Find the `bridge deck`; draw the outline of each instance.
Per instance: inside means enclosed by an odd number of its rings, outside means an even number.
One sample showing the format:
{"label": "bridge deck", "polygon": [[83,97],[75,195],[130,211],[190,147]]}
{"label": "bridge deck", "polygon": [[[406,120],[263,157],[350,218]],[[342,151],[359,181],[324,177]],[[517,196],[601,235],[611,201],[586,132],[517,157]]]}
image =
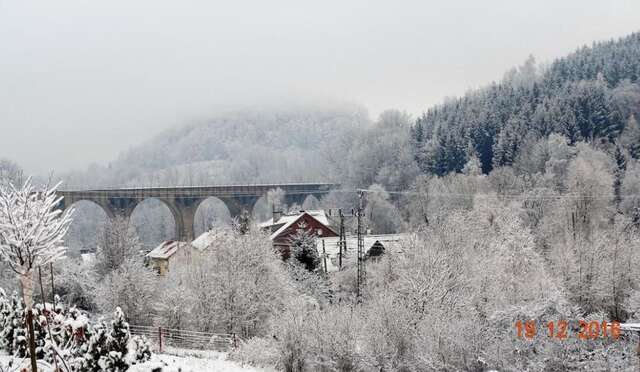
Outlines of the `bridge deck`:
{"label": "bridge deck", "polygon": [[160,196],[168,195],[177,196],[253,196],[262,195],[270,190],[279,188],[288,194],[318,193],[320,191],[328,191],[337,186],[337,184],[327,183],[289,183],[285,184],[224,185],[198,186],[165,186],[114,188],[90,189],[62,189],[58,192],[63,195],[68,195],[72,194],[76,196],[89,197],[100,195],[117,196],[129,196],[133,197],[146,195],[147,196],[155,195]]}

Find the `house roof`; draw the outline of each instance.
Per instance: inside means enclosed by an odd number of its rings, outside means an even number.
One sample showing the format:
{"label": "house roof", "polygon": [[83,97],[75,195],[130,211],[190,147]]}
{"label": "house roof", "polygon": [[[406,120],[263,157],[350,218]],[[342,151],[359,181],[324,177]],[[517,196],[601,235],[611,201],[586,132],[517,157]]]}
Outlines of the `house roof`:
{"label": "house roof", "polygon": [[160,259],[168,259],[176,253],[180,247],[185,247],[189,243],[179,241],[169,240],[163,242],[147,254],[146,257]]}
{"label": "house roof", "polygon": [[192,246],[200,250],[203,250],[207,248],[213,241],[215,237],[216,236],[209,231],[206,231],[200,235],[194,240],[191,243]]}
{"label": "house roof", "polygon": [[95,260],[95,253],[91,252],[87,252],[89,253],[81,253],[80,256],[83,263],[93,263]]}
{"label": "house roof", "polygon": [[327,228],[332,230],[330,226],[329,227],[329,222],[324,211],[320,210],[321,211],[303,211],[302,213],[295,215],[289,215],[281,217],[276,223],[271,225],[278,225],[284,221],[284,225],[283,225],[270,235],[270,239],[273,240],[277,238],[281,233],[285,231],[296,222],[306,215],[314,219]]}
{"label": "house roof", "polygon": [[315,218],[317,221],[326,226],[331,225],[324,210],[305,210],[300,213],[292,214],[288,214],[282,215],[274,224],[273,218],[259,224],[258,223],[258,227],[263,228],[271,227],[294,222],[304,213],[305,213]]}
{"label": "house roof", "polygon": [[225,239],[227,239],[232,235],[231,230],[227,229],[212,229],[214,230],[207,231],[198,236],[196,239],[191,242],[191,246],[201,251],[206,250],[210,246],[216,241],[221,242]]}

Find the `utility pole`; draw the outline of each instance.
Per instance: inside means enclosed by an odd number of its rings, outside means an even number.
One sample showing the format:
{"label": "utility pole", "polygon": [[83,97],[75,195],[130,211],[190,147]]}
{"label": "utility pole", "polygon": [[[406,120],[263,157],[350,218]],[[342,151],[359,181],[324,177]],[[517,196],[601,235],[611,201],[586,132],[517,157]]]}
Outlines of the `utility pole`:
{"label": "utility pole", "polygon": [[322,240],[322,249],[324,268],[325,276],[329,277],[328,276],[327,261],[326,257],[325,242],[323,238]]}
{"label": "utility pole", "polygon": [[342,264],[343,254],[346,253],[346,237],[344,225],[344,216],[341,209],[338,210],[339,214],[340,221],[339,242],[339,267],[340,271],[342,268]]}
{"label": "utility pole", "polygon": [[[347,252],[346,230],[345,227],[345,217],[354,217],[357,215],[352,208],[351,214],[347,215],[344,214],[342,209],[340,208],[338,209],[339,225],[339,237],[338,246],[339,250],[338,255],[338,262],[339,270],[342,270],[343,262]],[[330,216],[332,216],[332,209],[329,209],[325,212]]]}
{"label": "utility pole", "polygon": [[363,211],[363,205],[364,191],[360,189],[359,196],[358,207],[356,217],[357,215],[357,301],[359,304],[362,300],[362,288],[365,284],[366,276],[364,257],[364,242],[362,221]]}

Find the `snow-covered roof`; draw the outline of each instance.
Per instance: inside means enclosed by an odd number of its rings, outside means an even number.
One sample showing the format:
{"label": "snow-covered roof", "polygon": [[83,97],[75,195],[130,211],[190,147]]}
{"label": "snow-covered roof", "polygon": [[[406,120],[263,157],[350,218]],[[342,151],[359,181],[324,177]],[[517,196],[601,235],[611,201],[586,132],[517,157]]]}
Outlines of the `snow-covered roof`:
{"label": "snow-covered roof", "polygon": [[330,223],[324,210],[306,210],[298,213],[292,214],[288,214],[282,215],[274,224],[273,218],[266,221],[258,224],[258,227],[263,228],[270,227],[276,225],[286,224],[296,220],[304,213],[306,213],[313,217],[325,226],[329,226]]}
{"label": "snow-covered roof", "polygon": [[215,235],[210,232],[212,231],[207,231],[198,236],[196,239],[191,242],[191,245],[196,248],[200,250],[204,250],[207,247],[212,243],[215,236]]}
{"label": "snow-covered roof", "polygon": [[[403,234],[380,234],[376,235],[364,235],[364,244],[365,254],[371,249],[376,242],[380,242],[384,247],[386,252],[393,253],[402,253],[402,248],[400,242],[407,235]],[[318,238],[316,241],[318,252],[322,255],[324,241],[324,247],[327,258],[327,267],[328,271],[338,271],[339,241],[339,237]],[[343,262],[353,260],[357,254],[357,236],[346,236],[346,253],[343,257]]]}
{"label": "snow-covered roof", "polygon": [[81,253],[80,256],[83,263],[93,263],[95,260],[95,253]]}
{"label": "snow-covered roof", "polygon": [[294,215],[286,215],[277,220],[275,224],[271,225],[280,225],[281,223],[285,223],[269,236],[272,241],[277,237],[294,223],[300,219],[304,214],[308,215],[323,225],[329,227],[329,222],[327,216],[323,210],[311,210],[307,211],[302,211],[301,213]]}
{"label": "snow-covered roof", "polygon": [[181,241],[168,240],[163,242],[154,249],[147,254],[146,256],[150,258],[163,259],[168,259],[177,252],[179,248],[183,248],[189,244]]}
{"label": "snow-covered roof", "polygon": [[201,251],[205,250],[215,242],[223,242],[220,244],[224,244],[224,241],[230,238],[233,234],[232,230],[227,228],[217,228],[200,234],[196,239],[191,242],[191,246]]}

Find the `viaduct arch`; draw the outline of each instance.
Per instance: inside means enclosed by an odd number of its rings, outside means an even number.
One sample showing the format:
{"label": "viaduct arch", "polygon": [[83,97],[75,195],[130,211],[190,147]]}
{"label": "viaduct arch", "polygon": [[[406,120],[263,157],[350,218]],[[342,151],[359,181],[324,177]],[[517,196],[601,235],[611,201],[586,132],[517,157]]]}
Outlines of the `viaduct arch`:
{"label": "viaduct arch", "polygon": [[245,211],[251,211],[257,200],[272,189],[283,189],[285,202],[290,205],[295,203],[302,205],[305,199],[309,195],[319,198],[339,185],[327,183],[288,183],[282,184],[212,186],[180,187],[164,187],[130,188],[85,190],[61,190],[56,193],[63,197],[59,208],[63,210],[80,201],[85,200],[93,202],[102,208],[109,218],[122,217],[129,219],[136,206],[147,198],[154,198],[160,200],[168,207],[174,217],[176,230],[175,235],[176,239],[184,241],[192,241],[194,237],[194,230],[195,214],[200,204],[209,197],[215,197],[221,200],[227,207],[232,218],[238,217]]}

